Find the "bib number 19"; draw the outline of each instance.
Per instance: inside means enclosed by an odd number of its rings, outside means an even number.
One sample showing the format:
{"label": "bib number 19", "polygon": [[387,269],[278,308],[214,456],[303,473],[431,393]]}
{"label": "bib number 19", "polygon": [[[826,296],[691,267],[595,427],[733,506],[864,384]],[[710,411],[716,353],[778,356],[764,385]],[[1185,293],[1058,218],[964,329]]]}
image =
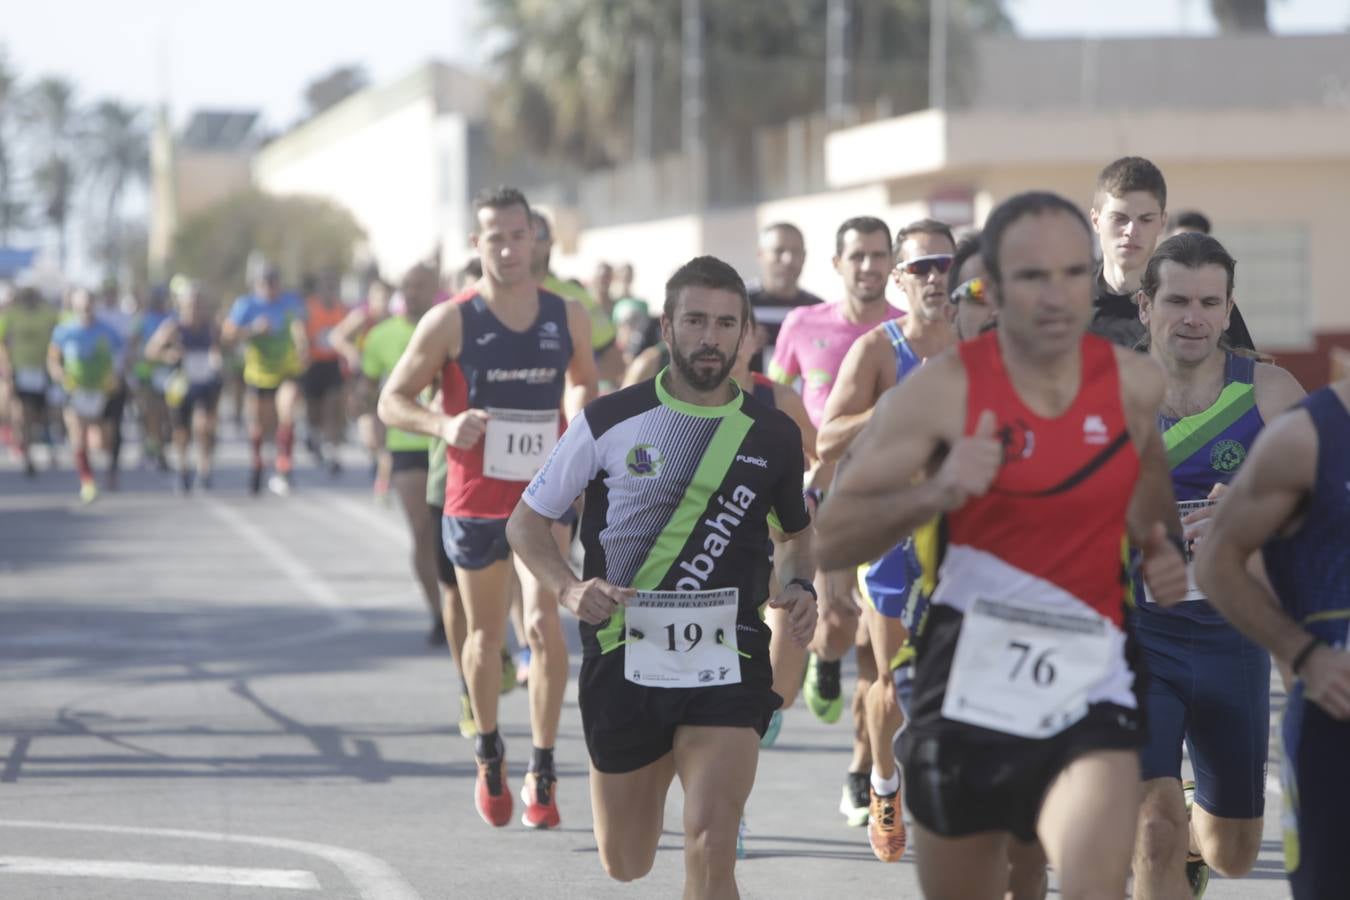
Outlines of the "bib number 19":
{"label": "bib number 19", "polygon": [[688,622],[683,629],[682,636],[686,646],[677,646],[677,629],[674,623],[668,624],[665,628],[667,635],[667,650],[671,652],[679,651],[684,652],[692,651],[699,643],[703,636],[702,626],[696,622]]}

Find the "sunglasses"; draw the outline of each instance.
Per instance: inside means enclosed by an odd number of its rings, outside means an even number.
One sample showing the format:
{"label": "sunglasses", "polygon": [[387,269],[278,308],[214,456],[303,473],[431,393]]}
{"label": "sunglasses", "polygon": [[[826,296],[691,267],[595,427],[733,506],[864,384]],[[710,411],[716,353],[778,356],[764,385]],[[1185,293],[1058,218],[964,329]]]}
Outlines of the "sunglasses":
{"label": "sunglasses", "polygon": [[965,298],[980,303],[985,303],[985,279],[978,277],[964,282],[951,292],[951,302],[958,303]]}
{"label": "sunglasses", "polygon": [[935,255],[923,256],[897,264],[896,269],[901,272],[926,278],[935,268],[939,274],[945,274],[950,270],[954,257],[950,254],[937,254]]}

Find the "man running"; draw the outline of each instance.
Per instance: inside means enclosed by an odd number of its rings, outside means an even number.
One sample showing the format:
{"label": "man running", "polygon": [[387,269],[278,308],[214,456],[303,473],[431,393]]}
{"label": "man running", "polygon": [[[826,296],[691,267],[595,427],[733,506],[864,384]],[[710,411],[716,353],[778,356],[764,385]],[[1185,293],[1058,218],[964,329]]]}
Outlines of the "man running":
{"label": "man running", "polygon": [[804,237],[798,226],[784,221],[769,224],[759,231],[756,257],[760,273],[759,281],[749,286],[749,293],[756,320],[756,347],[751,360],[751,371],[764,372],[764,359],[772,359],[781,327],[788,313],[794,308],[824,303],[821,298],[800,288],[799,281],[806,256]]}
{"label": "man running", "polygon": [[227,344],[243,343],[245,350],[244,380],[247,387],[246,407],[251,454],[250,493],[257,495],[261,491],[264,470],[263,445],[265,440],[274,437],[276,450],[275,471],[268,483],[269,489],[279,495],[289,495],[292,485],[294,427],[298,390],[296,380],[303,370],[307,352],[303,307],[295,297],[281,292],[279,270],[269,267],[262,273],[255,286],[256,292],[236,299],[223,326],[223,337]]}
{"label": "man running", "polygon": [[1040,837],[1066,897],[1123,896],[1139,801],[1140,702],[1129,657],[1123,555],[1126,533],[1141,548],[1145,579],[1162,603],[1180,601],[1186,582],[1180,532],[1155,417],[1164,386],[1155,362],[1084,333],[1091,314],[1092,249],[1088,224],[1076,206],[1058,195],[1036,192],[1014,196],[990,213],[981,251],[1000,312],[1000,328],[929,361],[880,399],[872,420],[847,451],[819,516],[820,564],[834,569],[879,556],[921,524],[941,514],[945,548],[930,612],[921,634],[913,701],[901,748],[922,889],[929,898],[999,898],[1008,886],[1008,841]]}
{"label": "man running", "polygon": [[[956,244],[948,226],[933,219],[921,219],[902,228],[896,235],[895,279],[907,298],[910,313],[901,320],[888,320],[858,339],[847,352],[827,401],[817,444],[823,461],[835,463],[872,416],[878,398],[924,362],[956,343],[949,316],[948,277]],[[899,793],[900,777],[891,748],[892,739],[903,722],[890,673],[908,633],[904,615],[910,595],[912,541],[904,541],[869,569],[862,613],[878,675],[867,689],[865,709],[871,764],[869,782],[869,842],[876,857],[886,863],[900,860],[907,844]]]}
{"label": "man running", "polygon": [[[845,296],[841,302],[793,308],[784,321],[769,369],[770,378],[787,384],[802,381],[802,396],[813,424],[820,426],[826,401],[844,356],[854,342],[883,321],[903,315],[885,300],[887,277],[893,266],[891,235],[885,222],[872,216],[847,219],[837,230],[834,265],[842,280]],[[854,746],[840,811],[852,827],[867,825],[869,805],[868,774],[872,764],[865,728],[864,701],[869,686],[877,676],[870,651],[866,651],[866,632],[860,629],[854,571],[821,573],[817,585],[822,597],[821,618],[802,691],[813,713],[828,724],[838,721],[842,713],[841,659],[856,642],[864,645],[864,651],[858,654],[858,680],[853,700]],[[828,485],[828,470],[817,480]]]}
{"label": "man running", "polygon": [[[505,748],[498,731],[497,701],[503,674],[500,659],[508,620],[511,549],[505,525],[523,490],[557,441],[560,407],[570,418],[595,395],[596,377],[587,312],[579,305],[538,288],[531,271],[534,234],[527,198],[514,188],[500,188],[480,194],[473,203],[476,226],[473,241],[485,273],[472,291],[423,315],[408,347],[380,393],[379,414],[388,426],[444,438],[449,446],[443,542],[454,566],[468,622],[463,658],[477,730],[475,807],[484,821],[499,828],[511,821],[513,801],[506,783]],[[531,658],[528,681],[533,751],[522,792],[526,806],[521,821],[529,828],[547,828],[559,825],[553,752],[568,672],[567,650],[559,619],[557,597],[520,566]],[[424,408],[416,398],[440,374],[443,411]],[[565,542],[565,528],[556,537]]]}
{"label": "man running", "polygon": [[[93,297],[87,290],[77,289],[69,296],[73,318],[57,326],[52,335],[48,356],[48,371],[54,383],[62,386],[67,396],[65,419],[80,484],[80,499],[88,504],[99,496],[89,457],[89,449],[107,449],[106,409],[111,395],[122,381],[126,357],[124,339],[114,328],[96,315]],[[114,464],[110,461],[107,485],[114,479]]]}
{"label": "man running", "polygon": [[[1183,603],[1166,610],[1146,601],[1137,608],[1136,629],[1148,673],[1148,738],[1141,757],[1144,794],[1134,861],[1134,895],[1145,900],[1202,895],[1211,867],[1230,879],[1246,874],[1255,862],[1261,845],[1269,723],[1270,662],[1267,653],[1223,621],[1193,586]],[[1305,392],[1287,371],[1225,348],[1223,336],[1232,312],[1235,262],[1217,240],[1202,234],[1183,234],[1161,243],[1143,273],[1139,300],[1151,354],[1166,373],[1165,395],[1158,420],[1188,538],[1196,539],[1208,524],[1211,503],[1238,470],[1265,422],[1298,402]],[[1182,785],[1182,742],[1187,745],[1197,781]]]}
{"label": "man running", "polygon": [[[365,341],[371,329],[388,317],[392,287],[376,277],[368,286],[365,301],[349,311],[341,323],[329,333],[330,344],[339,352],[350,373],[360,373]],[[377,502],[385,502],[389,491],[391,458],[386,447],[385,428],[374,411],[376,397],[368,393],[368,382],[358,378],[351,393],[350,407],[356,420],[359,438],[369,454],[373,492]]]}
{"label": "man running", "polygon": [[320,276],[314,294],[305,300],[305,323],[306,339],[309,350],[309,364],[301,377],[307,420],[306,447],[319,465],[326,465],[331,476],[341,473],[340,448],[346,424],[344,407],[345,395],[345,381],[339,349],[332,339],[334,330],[343,322],[348,312],[338,297],[339,281],[337,273],[330,270]]}
{"label": "man running", "polygon": [[150,290],[143,306],[132,319],[127,351],[141,429],[141,464],[143,468],[153,465],[159,472],[166,472],[170,469],[164,446],[171,433],[171,426],[166,391],[174,371],[173,367],[153,360],[146,353],[147,344],[162,324],[170,319],[169,291],[160,285]]}
{"label": "man running", "polygon": [[[1140,157],[1123,157],[1112,162],[1100,172],[1096,184],[1090,218],[1101,248],[1102,260],[1096,274],[1093,319],[1088,329],[1130,349],[1141,349],[1147,333],[1138,316],[1137,293],[1143,271],[1167,225],[1167,188],[1163,175],[1153,163]],[[1252,340],[1238,309],[1234,306],[1227,332],[1230,347],[1253,350]]]}
{"label": "man running", "polygon": [[[173,418],[173,441],[179,466],[179,490],[186,495],[194,489],[209,490],[212,486],[213,461],[217,426],[217,413],[223,382],[222,374],[224,362],[221,348],[219,328],[209,315],[196,285],[179,275],[171,284],[177,314],[163,322],[150,337],[145,347],[145,357],[154,364],[173,368],[176,373],[166,389],[166,398]],[[195,439],[197,456],[195,470],[191,460],[191,450]]]}
{"label": "man running", "polygon": [[[749,327],[749,299],[739,275],[723,261],[702,256],[679,268],[667,285],[662,329],[673,363],[656,378],[600,399],[577,416],[512,515],[509,536],[524,561],[580,620],[584,652],[578,695],[591,766],[594,830],[603,867],[614,880],[633,881],[649,872],[663,831],[666,795],[677,774],[684,789],[685,898],[734,897],[737,826],[755,778],[760,738],[780,701],[771,688],[768,629],[759,614],[764,603],[789,610],[792,636],[805,645],[815,624],[800,432],[788,416],[751,399],[728,378]],[[550,537],[549,524],[583,493],[584,580],[578,580]],[[778,545],[774,567],[786,588],[771,600],[765,546],[771,536]]]}
{"label": "man running", "polygon": [[[1295,900],[1340,896],[1350,881],[1350,853],[1346,853],[1346,835],[1350,827],[1350,781],[1344,766],[1350,755],[1350,562],[1350,434],[1350,378],[1344,378],[1309,395],[1300,406],[1269,423],[1214,514],[1208,533],[1197,548],[1196,577],[1200,589],[1238,630],[1271,652],[1291,686],[1283,718],[1281,778],[1285,805],[1285,865]],[[1273,594],[1252,572],[1248,564],[1259,550]]]}
{"label": "man running", "polygon": [[[405,514],[412,543],[412,570],[431,613],[431,626],[427,642],[437,646],[446,638],[437,575],[437,563],[440,522],[428,520],[425,509],[429,465],[428,450],[432,440],[425,435],[406,432],[394,426],[386,429],[386,446],[391,458],[392,485]],[[402,281],[401,292],[405,300],[404,312],[388,317],[373,327],[365,337],[360,371],[370,383],[364,394],[373,398],[393,371],[412,338],[417,324],[435,302],[437,283],[434,271],[422,264],[410,269]]]}
{"label": "man running", "polygon": [[[26,476],[33,477],[37,471],[32,459],[31,448],[34,437],[46,430],[48,389],[50,384],[47,367],[47,355],[52,335],[61,317],[55,306],[46,302],[34,287],[19,288],[13,301],[0,314],[0,377],[9,380],[13,388],[12,424],[15,442],[19,449]],[[48,436],[48,455],[50,466],[55,467],[57,449]]]}

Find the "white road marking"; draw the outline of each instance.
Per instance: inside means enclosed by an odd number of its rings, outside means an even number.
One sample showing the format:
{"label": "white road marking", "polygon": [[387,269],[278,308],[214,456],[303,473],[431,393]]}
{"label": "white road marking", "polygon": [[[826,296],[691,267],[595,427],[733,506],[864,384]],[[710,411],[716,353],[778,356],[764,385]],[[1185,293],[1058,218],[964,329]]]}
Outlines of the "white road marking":
{"label": "white road marking", "polygon": [[13,856],[0,856],[0,874],[38,875],[221,885],[299,890],[320,890],[319,880],[311,871],[299,870],[266,869],[121,861]]}
{"label": "white road marking", "polygon": [[339,594],[314,570],[234,509],[215,498],[202,498],[204,507],[224,523],[285,574],[296,588],[315,604],[329,611],[332,617],[348,627],[356,627],[363,624],[360,616],[352,610]]}
{"label": "white road marking", "polygon": [[363,852],[313,842],[187,830],[121,826],[0,819],[0,827],[42,830],[86,832],[185,839],[245,844],[293,851],[324,859],[340,869],[364,900],[421,900],[420,894],[390,865],[377,857]]}

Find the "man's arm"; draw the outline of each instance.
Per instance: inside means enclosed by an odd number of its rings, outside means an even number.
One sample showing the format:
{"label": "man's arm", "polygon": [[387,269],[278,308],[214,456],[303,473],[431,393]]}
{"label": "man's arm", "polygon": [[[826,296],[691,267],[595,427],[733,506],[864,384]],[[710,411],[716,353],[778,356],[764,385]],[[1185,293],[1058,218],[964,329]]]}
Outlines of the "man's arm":
{"label": "man's arm", "polygon": [[794,335],[797,324],[796,309],[787,315],[779,331],[774,349],[774,354],[767,367],[766,372],[771,379],[783,384],[792,385],[801,374],[796,355]]}
{"label": "man's arm", "polygon": [[836,462],[872,417],[876,402],[888,385],[883,383],[882,370],[889,364],[893,372],[894,355],[884,329],[874,329],[852,344],[845,356],[826,403],[816,444],[817,455],[824,461]]}
{"label": "man's arm", "polygon": [[447,303],[436,306],[421,318],[407,347],[389,375],[379,396],[377,407],[378,417],[388,426],[441,438],[462,450],[471,447],[480,439],[485,428],[486,414],[480,410],[468,410],[452,418],[422,405],[418,400],[419,394],[430,385],[445,362],[459,353],[461,337],[460,310],[456,304]]}
{"label": "man's arm", "polygon": [[563,411],[570,422],[598,393],[598,371],[591,345],[591,327],[590,316],[582,305],[576,301],[566,300],[567,321],[572,345],[572,355],[566,374],[566,385],[563,401]]}
{"label": "man's arm", "polygon": [[663,354],[660,345],[646,348],[634,358],[625,371],[621,387],[627,387],[654,377],[661,370],[661,359]]}
{"label": "man's arm", "polygon": [[170,318],[161,323],[154,333],[150,336],[145,345],[144,355],[147,359],[161,364],[172,365],[180,361],[181,355],[174,346],[173,338],[178,326]]}
{"label": "man's arm", "polygon": [[329,339],[331,347],[345,359],[350,369],[354,372],[360,370],[360,353],[355,344],[355,336],[364,324],[368,313],[364,309],[357,308],[349,311],[339,324],[330,331]]}
{"label": "man's arm", "polygon": [[[876,559],[923,523],[963,504],[968,497],[984,494],[1003,461],[992,412],[982,418],[978,433],[964,438],[966,378],[959,357],[947,353],[929,362],[879,400],[873,418],[849,447],[835,473],[832,489],[817,515],[816,561],[824,571],[832,571]],[[915,477],[932,467],[942,446],[952,447],[935,476],[915,483]]]}
{"label": "man's arm", "polygon": [[777,407],[796,423],[801,433],[802,444],[808,467],[813,467],[818,461],[815,451],[818,435],[815,427],[811,422],[800,394],[787,385],[774,383],[774,397]]}
{"label": "man's arm", "polygon": [[1278,366],[1258,363],[1255,368],[1254,379],[1254,393],[1258,411],[1265,422],[1272,422],[1280,415],[1296,406],[1306,397],[1306,393],[1300,383],[1286,370]]}

